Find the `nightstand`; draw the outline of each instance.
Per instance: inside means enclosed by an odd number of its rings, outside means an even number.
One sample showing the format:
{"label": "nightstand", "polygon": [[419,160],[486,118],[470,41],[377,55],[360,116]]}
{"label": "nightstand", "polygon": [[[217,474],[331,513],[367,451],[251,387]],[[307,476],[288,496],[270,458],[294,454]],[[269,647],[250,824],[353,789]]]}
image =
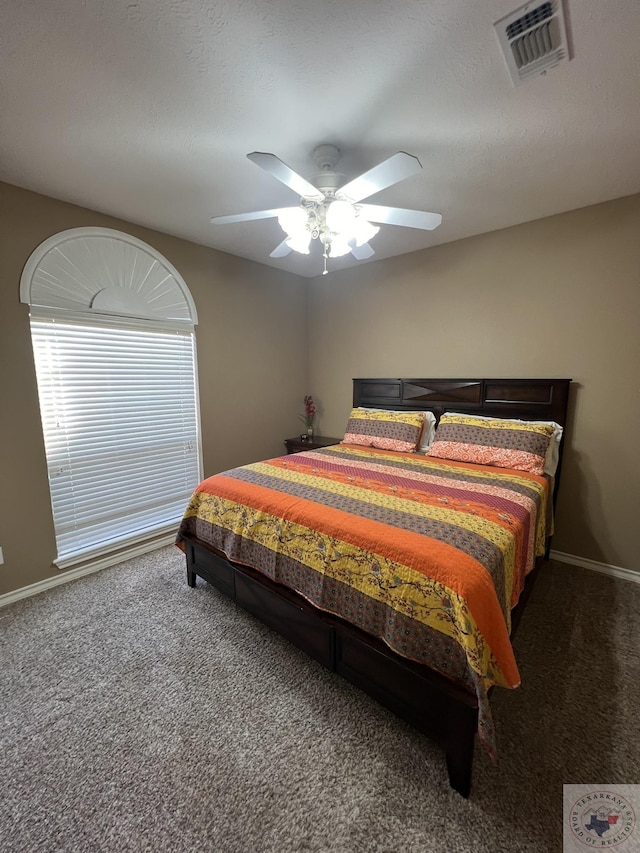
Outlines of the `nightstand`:
{"label": "nightstand", "polygon": [[284,443],[287,449],[288,454],[296,453],[308,450],[316,449],[340,443],[341,439],[316,435],[312,438],[307,440],[302,440],[300,436],[286,439]]}

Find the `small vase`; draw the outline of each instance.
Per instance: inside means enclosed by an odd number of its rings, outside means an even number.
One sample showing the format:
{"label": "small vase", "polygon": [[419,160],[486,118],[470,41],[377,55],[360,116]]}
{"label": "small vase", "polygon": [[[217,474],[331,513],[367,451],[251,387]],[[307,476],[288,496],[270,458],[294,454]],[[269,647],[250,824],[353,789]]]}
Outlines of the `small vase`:
{"label": "small vase", "polygon": [[314,430],[313,426],[308,426],[306,431],[308,440],[313,440]]}

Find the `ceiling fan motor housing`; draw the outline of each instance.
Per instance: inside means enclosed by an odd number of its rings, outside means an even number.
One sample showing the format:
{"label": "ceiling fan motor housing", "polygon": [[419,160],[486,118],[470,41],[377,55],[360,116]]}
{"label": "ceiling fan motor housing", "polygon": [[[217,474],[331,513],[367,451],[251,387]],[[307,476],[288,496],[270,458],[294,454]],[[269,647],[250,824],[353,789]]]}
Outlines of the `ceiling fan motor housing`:
{"label": "ceiling fan motor housing", "polygon": [[337,191],[344,182],[344,175],[333,171],[327,171],[315,176],[311,180],[314,186],[324,194],[327,199],[333,199]]}

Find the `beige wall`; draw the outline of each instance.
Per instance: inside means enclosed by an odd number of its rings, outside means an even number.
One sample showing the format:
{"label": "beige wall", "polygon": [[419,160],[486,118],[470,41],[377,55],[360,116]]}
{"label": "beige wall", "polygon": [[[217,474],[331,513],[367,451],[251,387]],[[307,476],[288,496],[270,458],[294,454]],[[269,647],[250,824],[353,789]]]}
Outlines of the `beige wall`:
{"label": "beige wall", "polygon": [[574,380],[554,543],[555,550],[640,572],[636,535],[640,502],[640,331],[640,194],[569,213],[314,279],[309,296],[310,340],[310,387],[322,406],[321,425],[326,434],[341,435],[351,406],[351,378],[372,376],[437,377],[568,377]]}
{"label": "beige wall", "polygon": [[298,277],[4,184],[0,184],[0,385],[0,540],[5,562],[0,568],[0,595],[58,573],[53,565],[55,546],[27,307],[19,303],[19,283],[22,269],[32,251],[51,234],[73,227],[92,226],[115,228],[135,236],[161,252],[182,273],[195,301],[199,317],[197,338],[204,466],[206,474],[284,452],[283,439],[300,431],[296,415],[302,408],[302,398],[308,393],[306,351],[307,283]]}

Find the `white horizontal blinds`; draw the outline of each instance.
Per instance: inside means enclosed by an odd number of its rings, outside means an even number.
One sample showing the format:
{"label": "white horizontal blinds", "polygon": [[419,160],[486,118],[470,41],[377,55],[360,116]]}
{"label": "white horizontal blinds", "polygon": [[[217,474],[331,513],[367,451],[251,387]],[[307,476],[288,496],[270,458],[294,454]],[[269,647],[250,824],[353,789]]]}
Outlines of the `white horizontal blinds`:
{"label": "white horizontal blinds", "polygon": [[57,563],[60,567],[177,527],[192,491],[201,478],[194,330],[157,328],[157,324],[119,319],[94,321],[32,316],[31,324],[58,551]]}

